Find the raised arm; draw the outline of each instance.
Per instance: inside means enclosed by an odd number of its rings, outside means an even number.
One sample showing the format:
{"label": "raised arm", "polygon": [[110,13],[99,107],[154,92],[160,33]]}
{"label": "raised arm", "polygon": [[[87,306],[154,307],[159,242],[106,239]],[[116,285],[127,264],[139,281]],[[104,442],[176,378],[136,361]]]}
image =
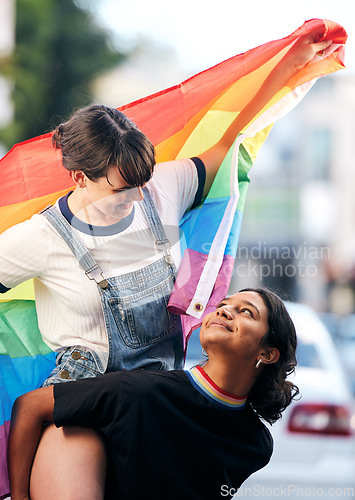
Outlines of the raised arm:
{"label": "raised arm", "polygon": [[270,74],[253,98],[238,115],[226,131],[220,140],[213,147],[201,154],[199,156],[204,163],[206,170],[206,179],[204,191],[205,197],[208,193],[218,169],[223,160],[238,134],[242,131],[263,108],[277,92],[285,86],[290,79],[312,60],[316,53],[326,49],[332,42],[331,40],[319,41],[324,35],[324,27],[318,27],[310,33],[299,38]]}
{"label": "raised arm", "polygon": [[19,397],[15,402],[12,413],[8,449],[8,461],[10,484],[11,500],[29,500],[29,489],[30,473],[33,460],[39,441],[44,423],[52,421],[54,404],[53,387],[49,386],[31,392]]}

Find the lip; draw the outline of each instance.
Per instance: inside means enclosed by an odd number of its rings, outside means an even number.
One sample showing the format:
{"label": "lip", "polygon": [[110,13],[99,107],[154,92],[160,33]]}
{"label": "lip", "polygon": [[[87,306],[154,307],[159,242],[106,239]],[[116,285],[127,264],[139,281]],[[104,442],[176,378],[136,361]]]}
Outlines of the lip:
{"label": "lip", "polygon": [[227,322],[214,318],[209,321],[208,326],[212,326],[213,325],[217,326],[222,327],[232,332],[233,331]]}
{"label": "lip", "polygon": [[119,204],[118,207],[122,209],[127,209],[132,207],[133,205],[133,203],[131,202],[127,204]]}

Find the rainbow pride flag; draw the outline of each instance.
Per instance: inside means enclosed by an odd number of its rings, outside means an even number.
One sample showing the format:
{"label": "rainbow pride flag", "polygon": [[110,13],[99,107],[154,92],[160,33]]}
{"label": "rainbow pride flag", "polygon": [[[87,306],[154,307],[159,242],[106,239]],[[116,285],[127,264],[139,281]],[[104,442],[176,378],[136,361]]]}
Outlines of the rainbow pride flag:
{"label": "rainbow pride flag", "polygon": [[[319,77],[343,68],[344,45],[348,36],[342,27],[330,21],[314,19],[307,22],[288,37],[270,42],[227,60],[190,78],[182,83],[119,108],[152,140],[156,148],[158,162],[186,157],[197,156],[217,142],[232,121],[252,98],[270,73],[297,39],[318,27],[324,28],[324,38],[334,41],[322,56],[317,57],[296,75],[275,95],[237,138],[222,164],[208,196],[202,205],[186,214],[181,223],[183,257],[169,304],[170,309],[181,313],[186,337],[200,323],[202,316],[226,295],[235,259],[249,179],[248,173],[273,123],[296,105],[308,91]],[[1,396],[0,415],[0,496],[9,492],[5,454],[11,407],[16,396],[40,385],[52,368],[54,355],[42,341],[38,330],[31,283],[27,283],[24,288],[17,288],[3,295],[0,304],[0,391]],[[68,173],[61,165],[60,155],[51,147],[51,133],[15,145],[0,162],[2,180],[0,188],[0,232],[17,223],[25,220],[68,191],[72,186]]]}

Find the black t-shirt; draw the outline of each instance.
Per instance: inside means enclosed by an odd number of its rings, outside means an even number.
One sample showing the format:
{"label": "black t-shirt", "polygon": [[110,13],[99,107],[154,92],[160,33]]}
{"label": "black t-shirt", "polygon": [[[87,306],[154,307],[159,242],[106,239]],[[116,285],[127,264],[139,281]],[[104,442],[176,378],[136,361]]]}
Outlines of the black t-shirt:
{"label": "black t-shirt", "polygon": [[54,418],[56,426],[71,425],[89,426],[96,429],[104,436],[107,447],[108,461],[108,473],[105,499],[124,500],[146,499],[163,500],[214,500],[228,497],[226,493],[238,488],[249,475],[267,464],[272,452],[272,437],[247,402],[243,408],[232,409],[212,400],[194,385],[184,370],[166,372],[124,371],[112,373],[95,378],[54,386],[55,401]]}

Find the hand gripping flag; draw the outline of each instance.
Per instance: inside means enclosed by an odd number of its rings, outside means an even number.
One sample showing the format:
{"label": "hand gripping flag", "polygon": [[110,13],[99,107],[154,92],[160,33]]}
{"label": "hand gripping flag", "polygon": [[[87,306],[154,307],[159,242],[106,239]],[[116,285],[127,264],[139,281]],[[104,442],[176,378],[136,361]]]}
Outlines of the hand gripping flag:
{"label": "hand gripping flag", "polygon": [[[273,123],[285,114],[299,102],[319,77],[343,68],[343,49],[347,36],[343,28],[334,22],[314,19],[307,22],[288,37],[270,42],[227,60],[190,78],[182,83],[120,108],[155,144],[158,162],[186,157],[197,156],[217,142],[233,120],[252,98],[285,54],[296,41],[316,28],[323,29],[325,39],[333,41],[332,45],[324,53],[317,56],[278,91],[236,139],[220,168],[209,194],[203,204],[185,215],[181,223],[183,236],[181,242],[183,257],[169,304],[170,309],[182,314],[185,337],[200,324],[202,316],[216,305],[227,293],[236,254],[249,178],[248,173]],[[13,289],[10,295],[5,294],[0,305],[0,495],[6,496],[9,490],[6,463],[6,447],[11,407],[16,396],[40,385],[52,368],[54,355],[41,339],[37,326],[34,300],[15,300],[25,298],[33,299],[32,292]],[[0,232],[17,223],[25,220],[68,191],[72,186],[68,173],[61,165],[60,154],[51,147],[51,134],[46,134],[16,145],[0,162],[2,180],[0,188]]]}

